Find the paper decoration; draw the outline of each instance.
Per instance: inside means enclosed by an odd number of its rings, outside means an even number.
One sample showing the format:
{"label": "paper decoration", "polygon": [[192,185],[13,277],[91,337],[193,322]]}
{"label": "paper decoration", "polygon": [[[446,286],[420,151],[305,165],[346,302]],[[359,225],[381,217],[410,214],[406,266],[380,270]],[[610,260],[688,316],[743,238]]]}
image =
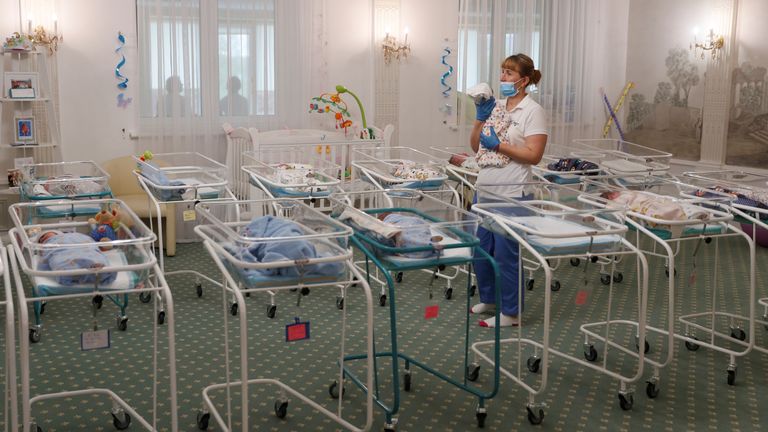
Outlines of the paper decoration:
{"label": "paper decoration", "polygon": [[440,81],[441,85],[445,88],[442,92],[443,96],[447,98],[450,94],[452,87],[446,83],[446,79],[453,73],[453,68],[450,64],[446,62],[446,58],[450,55],[452,51],[449,47],[446,47],[443,49],[444,53],[441,57],[441,63],[449,68],[444,74],[442,74]]}

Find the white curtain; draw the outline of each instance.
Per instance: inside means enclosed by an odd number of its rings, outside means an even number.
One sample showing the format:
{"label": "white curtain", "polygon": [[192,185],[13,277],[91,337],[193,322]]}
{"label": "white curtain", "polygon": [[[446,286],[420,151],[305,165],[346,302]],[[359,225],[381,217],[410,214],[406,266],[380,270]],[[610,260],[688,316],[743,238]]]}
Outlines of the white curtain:
{"label": "white curtain", "polygon": [[[597,138],[604,118],[598,80],[603,67],[598,42],[600,37],[607,37],[595,11],[599,9],[603,0],[460,0],[458,87],[460,91],[480,82],[489,82],[497,95],[500,66],[506,56],[518,53],[528,54],[542,73],[542,80],[537,87],[529,87],[529,94],[545,108],[549,116],[550,142],[567,145],[572,139],[582,137]],[[459,102],[459,125],[461,142],[467,142],[474,115],[474,107],[465,100]]]}
{"label": "white curtain", "polygon": [[[139,152],[147,149],[156,152],[198,152],[220,161],[226,159],[226,143],[221,124],[267,129],[307,127],[309,123],[308,103],[312,95],[324,86],[324,44],[325,0],[137,0],[140,82]],[[177,234],[180,239],[195,239],[194,233],[184,224],[182,232]]]}

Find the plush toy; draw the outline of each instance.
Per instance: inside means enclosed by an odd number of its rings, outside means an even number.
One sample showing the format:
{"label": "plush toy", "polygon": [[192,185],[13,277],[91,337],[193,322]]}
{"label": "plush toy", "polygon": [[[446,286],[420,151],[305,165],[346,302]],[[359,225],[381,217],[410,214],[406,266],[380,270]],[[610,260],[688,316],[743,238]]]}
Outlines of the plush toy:
{"label": "plush toy", "polygon": [[129,229],[133,226],[132,221],[125,213],[121,212],[119,205],[113,204],[110,210],[103,209],[88,221],[91,226],[91,237],[98,241],[105,241],[114,240],[118,238],[123,238],[125,233],[120,226]]}

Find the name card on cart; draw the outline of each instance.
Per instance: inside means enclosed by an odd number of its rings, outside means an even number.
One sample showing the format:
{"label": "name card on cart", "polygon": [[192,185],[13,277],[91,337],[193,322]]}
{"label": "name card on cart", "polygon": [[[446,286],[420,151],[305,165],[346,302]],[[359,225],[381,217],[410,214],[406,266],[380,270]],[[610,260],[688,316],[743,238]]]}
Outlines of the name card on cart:
{"label": "name card on cart", "polygon": [[305,322],[301,322],[297,316],[294,321],[296,322],[286,325],[286,342],[290,342],[308,339],[310,338],[310,325],[309,321]]}
{"label": "name card on cart", "polygon": [[111,333],[109,329],[99,330],[82,332],[80,338],[82,352],[83,351],[111,348]]}
{"label": "name card on cart", "polygon": [[184,222],[195,221],[196,219],[196,214],[195,210],[187,210],[183,211],[183,220]]}

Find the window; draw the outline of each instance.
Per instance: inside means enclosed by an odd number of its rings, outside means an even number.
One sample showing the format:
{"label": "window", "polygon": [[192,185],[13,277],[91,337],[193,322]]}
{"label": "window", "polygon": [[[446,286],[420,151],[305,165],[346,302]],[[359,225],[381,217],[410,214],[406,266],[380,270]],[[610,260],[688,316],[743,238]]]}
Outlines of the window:
{"label": "window", "polygon": [[138,9],[141,79],[141,117],[203,117],[217,122],[219,117],[275,115],[275,13],[274,0],[220,0],[216,2],[193,0],[137,0]]}

